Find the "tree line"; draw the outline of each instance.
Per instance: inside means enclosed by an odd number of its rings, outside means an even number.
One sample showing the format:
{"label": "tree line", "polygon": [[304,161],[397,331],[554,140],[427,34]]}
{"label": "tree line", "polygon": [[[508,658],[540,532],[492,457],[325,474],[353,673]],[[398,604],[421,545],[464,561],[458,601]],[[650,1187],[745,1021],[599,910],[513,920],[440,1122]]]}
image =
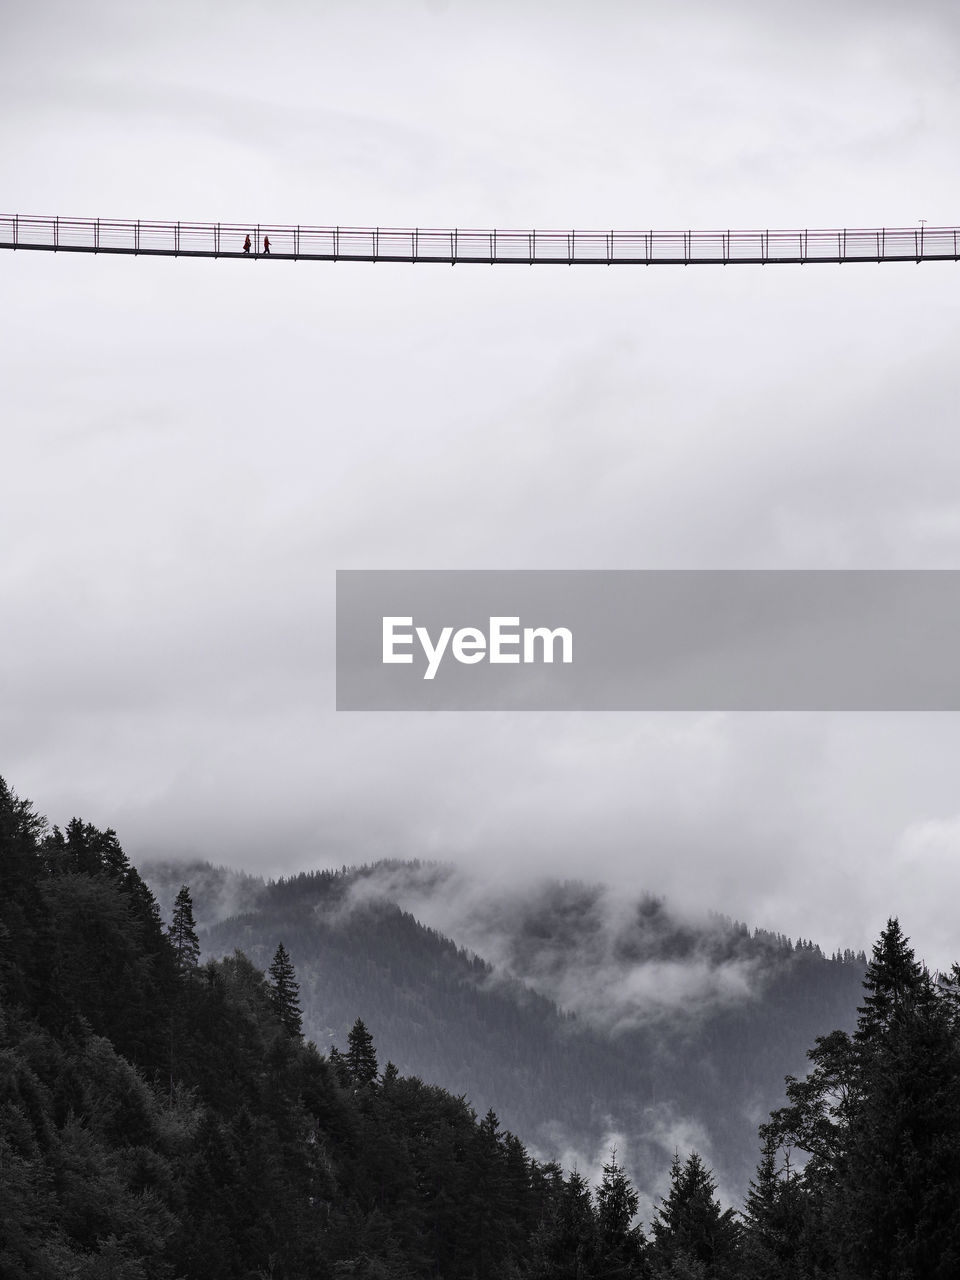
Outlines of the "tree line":
{"label": "tree line", "polygon": [[240,953],[202,964],[189,887],[180,888],[169,924],[114,834],[76,820],[53,829],[0,781],[0,1275],[31,1280],[329,1280],[786,1280],[954,1280],[960,1265],[960,971],[934,978],[916,960],[896,921],[891,920],[873,951],[856,1031],[818,1039],[807,1078],[788,1080],[786,1102],[762,1129],[762,1156],[742,1214],[720,1204],[714,1177],[696,1153],[673,1159],[668,1186],[645,1232],[637,1219],[638,1195],[613,1151],[595,1189],[577,1172],[534,1159],[491,1109],[480,1118],[465,1100],[380,1062],[369,1028],[358,1017],[343,1044],[325,1056],[303,1038],[298,973],[279,938],[266,973]]}

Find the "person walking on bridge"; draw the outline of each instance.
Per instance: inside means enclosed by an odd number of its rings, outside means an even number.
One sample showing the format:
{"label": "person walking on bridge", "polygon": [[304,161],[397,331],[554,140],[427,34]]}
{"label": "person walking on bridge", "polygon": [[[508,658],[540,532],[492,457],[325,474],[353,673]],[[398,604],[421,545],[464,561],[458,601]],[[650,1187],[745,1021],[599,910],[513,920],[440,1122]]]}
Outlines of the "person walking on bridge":
{"label": "person walking on bridge", "polygon": [[270,243],[269,236],[265,235],[263,239],[263,250],[264,254],[269,255],[270,251]]}
{"label": "person walking on bridge", "polygon": [[249,254],[251,247],[252,242],[249,234],[247,234],[244,241],[243,246],[243,251],[245,254]]}

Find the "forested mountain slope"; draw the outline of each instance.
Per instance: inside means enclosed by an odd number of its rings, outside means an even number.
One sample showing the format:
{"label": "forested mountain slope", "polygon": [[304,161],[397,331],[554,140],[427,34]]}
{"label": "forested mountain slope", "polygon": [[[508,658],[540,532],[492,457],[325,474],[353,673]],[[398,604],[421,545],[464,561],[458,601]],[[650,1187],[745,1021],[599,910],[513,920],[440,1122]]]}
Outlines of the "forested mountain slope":
{"label": "forested mountain slope", "polygon": [[462,1100],[378,1061],[375,1044],[359,1018],[343,1041],[343,1052],[324,1057],[301,1039],[295,973],[278,947],[268,978],[241,955],[200,965],[189,891],[181,888],[167,929],[149,889],[127,859],[115,835],[74,819],[60,832],[0,781],[0,1276],[14,1280],[480,1280],[522,1275],[549,1280],[572,1258],[581,1276],[641,1276],[642,1235],[631,1224],[637,1198],[613,1159],[595,1196],[580,1179],[534,1161],[491,1112],[481,1120]]}
{"label": "forested mountain slope", "polygon": [[[491,1109],[481,1120],[465,1101],[385,1062],[361,1017],[325,1056],[304,1040],[296,966],[278,939],[266,975],[241,952],[202,964],[190,890],[181,883],[165,925],[153,895],[114,835],[74,818],[61,832],[0,781],[0,1274],[15,1280],[671,1280],[954,1280],[960,1271],[960,967],[935,977],[918,962],[896,919],[889,919],[866,969],[854,1031],[833,1030],[815,1040],[806,1077],[788,1081],[785,1101],[761,1128],[762,1156],[740,1214],[720,1202],[714,1177],[696,1150],[672,1160],[661,1201],[638,1222],[639,1195],[613,1152],[592,1188],[580,1174],[532,1158]],[[440,991],[472,992],[502,1051],[512,1051],[488,968],[366,891],[382,869],[306,878],[321,931],[351,930],[370,951],[371,972],[383,978],[396,945],[416,962],[394,974],[386,987],[413,1009],[421,976],[430,967]],[[679,954],[742,955],[748,935],[716,921],[698,942],[652,903],[642,909]],[[582,1033],[548,1004],[507,987],[506,994],[545,1033],[585,1049],[606,1034],[608,1053],[620,1052],[620,1039],[596,1028]],[[275,887],[245,883],[251,939],[263,913],[310,901],[303,882]],[[760,937],[779,957],[767,990],[808,970],[817,952]],[[575,886],[546,896],[589,915],[591,892]],[[519,1063],[525,1020],[516,1018],[514,1056]],[[221,873],[209,873],[204,889],[210,906]],[[682,1068],[677,1040],[660,1055]]]}
{"label": "forested mountain slope", "polygon": [[[590,1166],[614,1140],[645,1198],[660,1190],[674,1149],[692,1144],[707,1155],[729,1197],[740,1198],[756,1163],[756,1124],[782,1100],[784,1075],[802,1071],[807,1048],[818,1034],[854,1025],[865,956],[824,957],[818,948],[715,918],[694,924],[676,919],[661,902],[644,898],[609,921],[601,888],[579,884],[548,884],[503,899],[467,900],[472,945],[487,937],[501,960],[497,968],[416,920],[396,899],[409,899],[424,913],[442,899],[448,916],[457,881],[450,868],[390,863],[363,868],[316,872],[268,883],[205,866],[147,866],[145,873],[164,899],[185,879],[194,891],[204,951],[216,957],[240,948],[259,965],[267,964],[278,939],[284,941],[300,976],[305,1030],[323,1048],[341,1040],[359,1010],[383,1051],[403,1070],[440,1082],[453,1093],[464,1094],[481,1114],[492,1105],[507,1125],[542,1155]],[[577,1016],[537,991],[574,992],[574,975],[586,994]],[[241,913],[217,918],[239,904]]]}

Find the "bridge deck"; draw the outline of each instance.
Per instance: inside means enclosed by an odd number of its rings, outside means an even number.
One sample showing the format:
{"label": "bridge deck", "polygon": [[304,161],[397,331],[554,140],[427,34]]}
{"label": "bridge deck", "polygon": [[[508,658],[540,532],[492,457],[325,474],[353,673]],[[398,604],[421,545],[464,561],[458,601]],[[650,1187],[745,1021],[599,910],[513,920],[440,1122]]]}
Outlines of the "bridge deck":
{"label": "bridge deck", "polygon": [[[779,264],[960,260],[960,228],[919,226],[912,228],[687,231],[616,231],[319,227],[0,215],[0,248],[160,256],[336,261],[512,264],[618,265]],[[250,236],[250,252],[243,251],[245,237]]]}

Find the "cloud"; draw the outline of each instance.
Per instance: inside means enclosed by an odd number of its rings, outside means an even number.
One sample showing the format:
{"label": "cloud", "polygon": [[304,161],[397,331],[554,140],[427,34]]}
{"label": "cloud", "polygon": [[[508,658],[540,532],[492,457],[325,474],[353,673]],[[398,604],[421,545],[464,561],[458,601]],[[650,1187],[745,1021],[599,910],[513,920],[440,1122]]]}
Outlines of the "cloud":
{"label": "cloud", "polygon": [[890,897],[894,902],[898,884],[910,883],[913,897],[926,904],[922,929],[917,931],[906,913],[900,918],[905,931],[912,934],[912,944],[918,956],[932,966],[946,970],[960,958],[960,948],[955,920],[939,904],[956,900],[960,890],[960,814],[944,818],[931,818],[910,824],[902,833],[895,861],[887,878]]}
{"label": "cloud", "polygon": [[[953,567],[960,562],[960,513],[955,496],[955,266],[662,270],[444,268],[127,260],[5,253],[1,265],[6,304],[0,354],[6,428],[0,491],[0,749],[5,777],[52,815],[116,826],[133,855],[199,855],[271,873],[399,855],[445,858],[516,883],[526,876],[599,877],[632,894],[648,889],[695,913],[711,907],[832,946],[867,946],[891,910],[937,962],[950,963],[960,944],[929,881],[900,849],[901,834],[952,811],[958,730],[951,717],[338,716],[333,710],[333,571],[349,567]],[[8,108],[29,100],[0,155],[2,184],[21,211],[351,223],[719,226],[951,220],[960,194],[955,155],[957,11],[951,4],[767,6],[760,24],[755,5],[606,6],[602,21],[575,4],[394,6],[263,4],[138,6],[21,5],[5,28],[0,68]]]}
{"label": "cloud", "polygon": [[603,885],[514,877],[508,884],[500,877],[437,863],[375,865],[354,879],[340,910],[346,912],[381,898],[398,903],[418,919],[483,957],[495,967],[489,982],[516,981],[528,985],[588,1025],[614,1035],[667,1020],[674,1032],[726,1007],[749,1002],[761,995],[765,981],[786,958],[776,950],[753,944],[728,921],[709,916],[685,915],[651,896],[633,897]]}
{"label": "cloud", "polygon": [[192,861],[158,861],[140,863],[138,869],[155,894],[163,918],[168,921],[172,916],[174,901],[181,886],[186,885],[190,892],[196,926],[201,933],[224,920],[255,910],[264,896],[264,882],[258,878],[247,876],[230,868]]}
{"label": "cloud", "polygon": [[[608,1117],[606,1128],[600,1140],[588,1147],[570,1137],[560,1120],[543,1128],[544,1147],[552,1153],[565,1171],[578,1170],[595,1192],[602,1180],[603,1168],[613,1154],[636,1186],[639,1201],[637,1219],[649,1229],[660,1202],[669,1193],[669,1165],[676,1155],[683,1161],[695,1150],[710,1168],[712,1159],[709,1136],[698,1120],[678,1116],[670,1106],[644,1108],[642,1115],[634,1120],[628,1135],[613,1117]],[[732,1205],[739,1204],[741,1196],[730,1194],[721,1184],[717,1190],[722,1203]],[[545,1159],[534,1143],[527,1146],[534,1158]]]}

